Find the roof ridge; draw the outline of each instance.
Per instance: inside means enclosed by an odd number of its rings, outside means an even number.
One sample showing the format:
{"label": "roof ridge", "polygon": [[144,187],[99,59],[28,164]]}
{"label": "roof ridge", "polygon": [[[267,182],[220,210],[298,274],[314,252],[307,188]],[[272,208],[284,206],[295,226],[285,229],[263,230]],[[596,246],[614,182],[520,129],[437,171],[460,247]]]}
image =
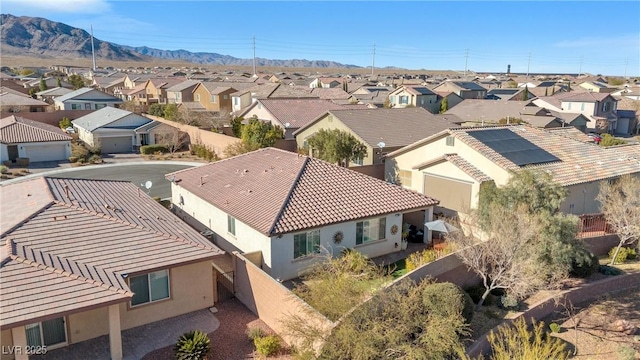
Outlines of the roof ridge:
{"label": "roof ridge", "polygon": [[[86,264],[72,259],[67,258],[44,251],[32,248],[26,245],[20,245],[25,253],[25,257],[17,253],[17,244],[12,240],[12,249],[11,258],[17,262],[26,264],[33,267],[65,276],[72,279],[80,281],[106,289],[123,295],[130,296],[134,295],[125,283],[118,278],[119,274],[116,272],[106,270],[98,266],[90,264]],[[72,272],[46,263],[46,261],[38,262],[35,258],[31,259],[27,257],[27,249],[32,252],[37,253],[44,259],[46,255],[56,259],[61,263],[67,262],[74,263],[78,268],[82,265],[104,273],[108,276],[113,275],[121,286],[125,285],[121,288],[111,285],[109,285],[103,281]]]}
{"label": "roof ridge", "polygon": [[38,215],[42,213],[47,209],[52,206],[55,202],[55,200],[53,200],[48,203],[39,209],[34,212],[29,216],[25,219],[24,219],[12,227],[0,234],[0,237],[4,237],[8,234],[14,231]]}
{"label": "roof ridge", "polygon": [[[280,220],[285,210],[291,199],[291,197],[294,191],[299,185],[299,181],[305,171],[306,170],[311,158],[306,156],[305,157],[305,161],[293,182],[293,184],[289,190],[288,194],[273,221],[268,231],[268,235],[273,235],[276,226]],[[305,155],[298,154],[298,156],[303,156]]]}

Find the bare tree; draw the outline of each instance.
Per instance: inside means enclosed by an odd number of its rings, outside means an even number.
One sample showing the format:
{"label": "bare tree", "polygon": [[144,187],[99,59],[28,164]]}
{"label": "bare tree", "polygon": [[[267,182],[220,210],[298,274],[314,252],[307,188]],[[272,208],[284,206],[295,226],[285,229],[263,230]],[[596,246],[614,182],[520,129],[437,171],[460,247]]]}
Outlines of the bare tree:
{"label": "bare tree", "polygon": [[469,224],[464,224],[465,232],[461,231],[450,234],[453,240],[463,248],[456,254],[468,268],[480,277],[486,290],[477,306],[479,308],[493,289],[505,289],[509,295],[521,299],[542,284],[537,269],[544,264],[537,262],[535,240],[540,230],[539,222],[522,209],[508,209],[497,205],[490,207],[482,237],[476,234],[477,214],[471,215]]}
{"label": "bare tree", "polygon": [[181,149],[188,143],[189,139],[189,135],[186,133],[181,131],[177,128],[167,125],[163,125],[161,130],[157,131],[155,135],[155,140],[156,144],[166,146],[172,154]]}
{"label": "bare tree", "polygon": [[614,264],[620,250],[625,245],[629,245],[640,239],[640,176],[625,175],[614,181],[605,181],[601,182],[600,191],[596,198],[601,204],[601,209],[607,222],[617,234],[620,240],[614,254],[611,260],[610,265]]}

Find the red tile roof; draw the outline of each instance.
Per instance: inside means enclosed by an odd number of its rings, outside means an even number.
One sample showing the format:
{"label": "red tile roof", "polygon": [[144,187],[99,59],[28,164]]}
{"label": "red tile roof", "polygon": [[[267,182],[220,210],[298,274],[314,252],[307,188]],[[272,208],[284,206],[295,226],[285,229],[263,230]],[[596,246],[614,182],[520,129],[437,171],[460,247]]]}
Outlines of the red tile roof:
{"label": "red tile roof", "polygon": [[337,223],[386,214],[424,208],[438,204],[437,200],[342,167],[317,159],[273,148],[266,148],[210,164],[169,174],[179,186],[190,192],[262,233],[270,236]]}
{"label": "red tile roof", "polygon": [[69,135],[63,132],[60,128],[47,124],[12,115],[6,118],[0,119],[0,143],[9,144],[35,142],[68,141],[72,139]]}
{"label": "red tile roof", "polygon": [[223,253],[197,232],[132,184],[128,182],[75,179],[39,178],[2,186],[0,209],[3,215],[0,223],[2,230],[1,240],[10,242],[11,249],[3,249],[0,288],[2,296],[2,327],[12,322],[31,320],[41,316],[73,311],[93,305],[114,301],[124,301],[132,295],[121,275],[150,271],[209,259]]}
{"label": "red tile roof", "polygon": [[259,101],[266,110],[274,116],[277,120],[283,124],[290,123],[289,128],[299,128],[304,126],[317,117],[330,110],[349,109],[348,107],[336,104],[327,100],[315,99],[279,99],[263,99]]}

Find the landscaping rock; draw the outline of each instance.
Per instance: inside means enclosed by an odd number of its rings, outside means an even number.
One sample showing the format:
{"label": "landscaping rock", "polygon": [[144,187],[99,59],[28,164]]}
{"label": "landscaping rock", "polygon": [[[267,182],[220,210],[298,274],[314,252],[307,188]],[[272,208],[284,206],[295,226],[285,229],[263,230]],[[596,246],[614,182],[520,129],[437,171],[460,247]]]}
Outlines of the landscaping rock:
{"label": "landscaping rock", "polygon": [[634,335],[638,329],[637,326],[636,326],[627,320],[619,319],[620,320],[616,320],[613,324],[613,330],[617,332],[621,332],[627,335]]}

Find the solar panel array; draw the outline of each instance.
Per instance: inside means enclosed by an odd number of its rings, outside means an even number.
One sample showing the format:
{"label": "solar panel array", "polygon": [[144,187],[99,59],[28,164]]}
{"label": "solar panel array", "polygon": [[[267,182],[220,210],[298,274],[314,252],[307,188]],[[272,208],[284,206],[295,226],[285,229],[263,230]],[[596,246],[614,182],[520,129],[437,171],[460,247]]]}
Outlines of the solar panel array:
{"label": "solar panel array", "polygon": [[467,134],[484,144],[518,166],[523,166],[531,164],[536,164],[559,161],[560,159],[529,141],[510,129],[488,129],[476,131],[468,131]]}

